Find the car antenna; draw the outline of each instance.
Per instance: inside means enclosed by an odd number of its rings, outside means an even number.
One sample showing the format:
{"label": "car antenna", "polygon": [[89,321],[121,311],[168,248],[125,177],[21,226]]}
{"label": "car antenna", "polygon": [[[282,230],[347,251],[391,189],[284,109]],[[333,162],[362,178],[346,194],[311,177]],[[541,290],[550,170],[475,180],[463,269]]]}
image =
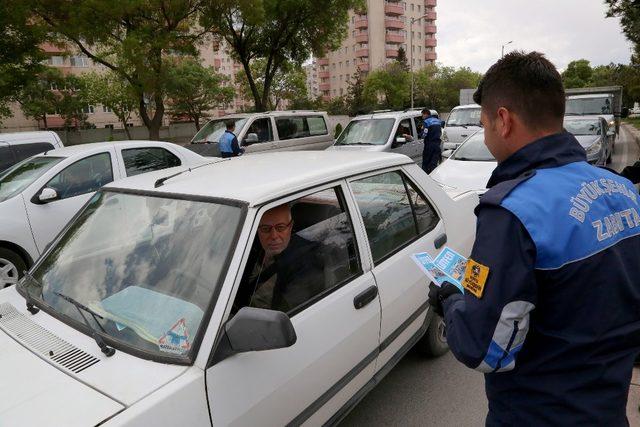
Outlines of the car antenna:
{"label": "car antenna", "polygon": [[154,188],[158,188],[162,186],[168,180],[175,177],[180,175],[186,172],[190,172],[193,170],[206,166],[213,165],[213,164],[221,162],[221,160],[217,161],[203,164],[195,167],[190,167],[187,169],[165,177],[159,179],[155,181],[154,186]]}

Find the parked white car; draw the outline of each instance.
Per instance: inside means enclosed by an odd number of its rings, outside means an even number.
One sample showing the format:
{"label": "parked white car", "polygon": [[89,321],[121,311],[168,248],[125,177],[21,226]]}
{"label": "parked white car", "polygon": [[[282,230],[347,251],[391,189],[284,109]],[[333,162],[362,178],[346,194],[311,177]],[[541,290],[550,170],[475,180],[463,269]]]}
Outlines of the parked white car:
{"label": "parked white car", "polygon": [[477,104],[456,106],[452,109],[447,119],[446,124],[443,130],[442,138],[444,155],[447,157],[444,153],[451,152],[459,147],[466,138],[483,128],[480,121],[481,107]]}
{"label": "parked white car", "polygon": [[55,149],[60,148],[64,146],[59,136],[54,131],[36,131],[32,132],[0,133],[0,173],[17,163],[36,154]]}
{"label": "parked white car", "polygon": [[208,160],[175,144],[153,141],[130,141],[126,142],[96,143],[65,147],[34,156],[15,165],[0,175],[0,289],[16,283],[24,270],[30,267],[38,257],[75,214],[101,186],[118,179],[150,171],[183,165],[199,165]]}
{"label": "parked white car", "polygon": [[493,171],[497,167],[497,162],[484,143],[484,130],[480,130],[469,137],[453,152],[450,157],[443,162],[429,175],[436,181],[444,186],[444,188],[458,192],[472,191],[481,194],[486,192],[486,185]]}
{"label": "parked white car", "polygon": [[[183,167],[154,172],[107,185],[97,192],[19,284],[0,291],[0,378],[0,424],[13,426],[42,425],[162,426],[318,425],[337,422],[414,346],[438,354],[447,350],[441,321],[434,317],[427,301],[428,280],[409,255],[426,251],[434,256],[445,244],[467,256],[474,238],[476,195],[471,193],[454,201],[407,156],[382,153],[290,152],[232,158],[189,170]],[[263,248],[276,237],[288,242],[270,262]],[[281,224],[273,212],[288,215]],[[274,309],[284,300],[289,306],[281,311]]]}

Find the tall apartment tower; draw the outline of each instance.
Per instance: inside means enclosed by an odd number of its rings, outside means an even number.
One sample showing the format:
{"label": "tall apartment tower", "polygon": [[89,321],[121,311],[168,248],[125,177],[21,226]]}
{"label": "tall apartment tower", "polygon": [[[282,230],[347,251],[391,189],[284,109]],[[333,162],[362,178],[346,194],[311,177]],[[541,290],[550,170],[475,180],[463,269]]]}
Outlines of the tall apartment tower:
{"label": "tall apartment tower", "polygon": [[348,34],[340,48],[317,60],[318,88],[325,100],[346,94],[350,79],[357,72],[365,73],[380,67],[397,58],[400,47],[404,48],[408,60],[412,62],[414,70],[435,62],[437,55],[435,49],[437,45],[436,34],[437,30],[435,22],[437,17],[435,9],[438,0],[367,0],[367,13],[350,12]]}

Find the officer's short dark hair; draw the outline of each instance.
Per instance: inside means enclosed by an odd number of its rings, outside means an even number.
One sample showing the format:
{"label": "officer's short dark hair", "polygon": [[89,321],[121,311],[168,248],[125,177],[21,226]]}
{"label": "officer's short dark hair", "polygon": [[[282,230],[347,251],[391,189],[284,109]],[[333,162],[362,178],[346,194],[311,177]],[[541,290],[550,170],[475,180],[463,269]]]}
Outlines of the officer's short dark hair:
{"label": "officer's short dark hair", "polygon": [[527,53],[515,51],[506,55],[492,66],[481,80],[478,88],[473,96],[475,102],[484,107],[486,111],[496,111],[499,107],[504,107],[520,116],[527,126],[533,129],[543,129],[558,128],[562,126],[565,109],[565,93],[560,74],[555,67],[542,53],[536,52]]}
{"label": "officer's short dark hair", "polygon": [[226,128],[227,129],[229,130],[235,128],[235,121],[231,120],[229,120],[225,122]]}
{"label": "officer's short dark hair", "polygon": [[425,108],[420,112],[423,114],[431,115],[430,114],[430,110],[431,109]]}

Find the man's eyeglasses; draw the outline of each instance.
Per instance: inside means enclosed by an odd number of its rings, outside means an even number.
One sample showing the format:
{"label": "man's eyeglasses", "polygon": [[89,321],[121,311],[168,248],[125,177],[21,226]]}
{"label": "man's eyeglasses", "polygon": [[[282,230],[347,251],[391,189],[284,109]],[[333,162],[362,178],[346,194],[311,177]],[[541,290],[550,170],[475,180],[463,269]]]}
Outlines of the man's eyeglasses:
{"label": "man's eyeglasses", "polygon": [[293,220],[286,224],[282,223],[281,223],[273,225],[262,225],[258,226],[258,231],[263,234],[268,234],[274,229],[279,233],[285,232],[292,224]]}

